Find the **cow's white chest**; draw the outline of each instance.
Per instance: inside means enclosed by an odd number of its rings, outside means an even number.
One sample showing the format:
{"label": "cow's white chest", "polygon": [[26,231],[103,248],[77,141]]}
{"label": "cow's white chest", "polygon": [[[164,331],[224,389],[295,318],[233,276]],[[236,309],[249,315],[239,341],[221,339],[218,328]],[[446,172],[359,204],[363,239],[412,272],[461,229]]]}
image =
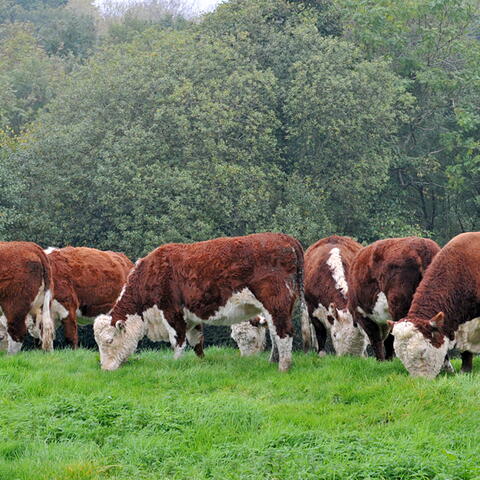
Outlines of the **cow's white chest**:
{"label": "cow's white chest", "polygon": [[265,311],[262,305],[247,287],[241,291],[234,293],[229,299],[224,306],[219,307],[215,314],[206,319],[203,319],[199,317],[185,307],[184,310],[185,319],[192,323],[198,324],[203,323],[211,325],[225,325],[229,326],[238,323],[251,319]]}
{"label": "cow's white chest", "polygon": [[474,353],[480,353],[480,316],[471,320],[460,325],[456,333],[455,339],[456,341],[456,348],[462,351],[468,351]]}
{"label": "cow's white chest", "polygon": [[170,341],[170,333],[167,327],[167,323],[163,313],[155,304],[154,306],[150,308],[143,312],[142,316],[146,326],[146,334],[148,338],[152,341]]}
{"label": "cow's white chest", "polygon": [[361,307],[357,307],[357,310],[363,315],[369,318],[373,321],[379,325],[386,325],[388,320],[392,320],[388,307],[388,302],[386,296],[384,292],[379,292],[374,306],[371,313],[365,312]]}

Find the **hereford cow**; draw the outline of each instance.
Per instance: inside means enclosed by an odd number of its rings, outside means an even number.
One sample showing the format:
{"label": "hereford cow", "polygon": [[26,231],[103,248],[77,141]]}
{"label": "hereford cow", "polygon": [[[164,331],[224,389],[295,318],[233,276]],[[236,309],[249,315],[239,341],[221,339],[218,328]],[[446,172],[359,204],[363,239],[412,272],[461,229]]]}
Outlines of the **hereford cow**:
{"label": "hereford cow", "polygon": [[362,247],[359,243],[348,237],[331,236],[318,241],[308,248],[305,254],[305,298],[310,318],[316,333],[319,355],[325,355],[325,345],[328,331],[337,355],[364,355],[368,341],[363,330],[355,324],[347,307],[349,269],[354,257]]}
{"label": "hereford cow", "polygon": [[54,327],[50,312],[52,293],[52,281],[50,265],[46,256],[40,246],[30,242],[0,242],[0,307],[4,317],[0,322],[4,326],[0,328],[1,337],[7,337],[8,345],[8,353],[16,353],[21,349],[24,338],[27,332],[27,315],[42,316],[42,325],[39,335],[41,339],[43,349],[49,351],[53,349]]}
{"label": "hereford cow", "polygon": [[231,337],[237,344],[239,348],[241,356],[251,356],[262,352],[265,350],[266,342],[266,322],[263,316],[260,316],[252,320],[239,323],[237,323],[231,326]]}
{"label": "hereford cow", "polygon": [[428,266],[440,248],[433,240],[414,237],[379,240],[359,251],[351,264],[349,283],[349,296],[348,307],[353,317],[354,321],[360,324],[367,334],[377,360],[389,359],[393,357],[393,337],[389,334],[391,327],[387,322],[388,320],[396,322],[407,314],[414,293]]}
{"label": "hereford cow", "polygon": [[273,344],[271,360],[275,361],[275,349],[278,349],[279,369],[284,372],[290,368],[293,333],[292,310],[296,300],[299,295],[303,305],[303,249],[298,241],[284,234],[262,233],[243,237],[223,238],[192,244],[170,244],[159,247],[137,263],[128,279],[126,288],[109,315],[101,315],[95,321],[94,328],[95,338],[99,347],[102,369],[114,370],[133,353],[150,323],[168,334],[169,340],[175,351],[175,359],[181,355],[188,341],[197,354],[201,356],[201,324],[230,325],[263,315],[270,329]]}
{"label": "hereford cow", "polygon": [[446,352],[453,345],[462,352],[462,372],[468,372],[472,370],[473,353],[480,353],[480,232],[461,234],[451,240],[440,252],[433,261],[415,294],[407,316],[393,326],[394,343],[395,351],[411,375],[433,378],[440,372]]}
{"label": "hereford cow", "polygon": [[[84,247],[67,247],[59,249],[49,247],[46,251],[51,267],[54,286],[54,291],[52,307],[52,315],[58,327],[60,320],[63,324],[66,343],[74,348],[78,346],[77,314],[86,317],[93,317],[110,311],[125,284],[129,272],[135,265],[122,253],[105,251]],[[29,329],[32,336],[38,337],[38,326]]]}

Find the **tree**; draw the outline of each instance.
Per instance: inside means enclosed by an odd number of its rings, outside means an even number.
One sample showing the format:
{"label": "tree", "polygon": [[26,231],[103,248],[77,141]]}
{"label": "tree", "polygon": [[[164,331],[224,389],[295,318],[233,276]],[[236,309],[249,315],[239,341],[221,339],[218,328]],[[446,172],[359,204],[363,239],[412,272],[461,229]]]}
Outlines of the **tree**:
{"label": "tree", "polygon": [[11,24],[0,27],[0,128],[4,130],[9,129],[18,134],[22,128],[36,117],[37,113],[54,95],[56,85],[63,75],[63,67],[59,61],[49,57],[38,44],[29,25],[25,24]]}
{"label": "tree", "polygon": [[391,145],[397,130],[402,104],[408,104],[410,97],[404,93],[398,78],[390,72],[387,63],[363,60],[359,50],[353,49],[351,45],[331,39],[325,39],[318,43],[314,53],[305,54],[305,59],[293,64],[291,80],[286,90],[285,117],[287,128],[287,156],[294,170],[305,175],[320,179],[328,200],[328,208],[332,213],[330,219],[339,231],[352,235],[360,235],[369,221],[369,206],[375,203],[388,178],[388,173],[394,156]]}
{"label": "tree", "polygon": [[[281,0],[257,0],[257,6],[236,2],[218,9],[218,17],[182,30],[147,30],[126,43],[107,46],[76,72],[37,121],[24,146],[15,153],[15,161],[26,183],[23,195],[24,235],[28,238],[53,245],[88,244],[104,248],[119,248],[134,256],[143,254],[157,244],[170,241],[188,241],[269,230],[290,232],[308,244],[333,231],[348,233],[365,232],[375,195],[387,182],[387,172],[393,156],[389,143],[396,130],[397,108],[408,98],[386,62],[365,60],[349,43],[319,35],[315,10],[290,13],[294,7]],[[244,42],[233,42],[217,22],[230,16],[226,8],[240,9],[237,19],[257,35]],[[291,16],[282,29],[270,21],[265,13],[271,5]],[[271,59],[259,53],[267,36],[278,56]],[[264,11],[263,21],[252,15],[251,9]],[[378,98],[375,106],[371,106],[371,96]]]}
{"label": "tree", "polygon": [[479,44],[475,33],[479,31],[479,4],[474,0],[443,0],[428,2],[417,0],[406,2],[362,0],[354,2],[350,0],[336,0],[343,12],[345,37],[360,46],[369,58],[390,57],[394,71],[405,79],[406,86],[415,99],[414,107],[398,138],[397,145],[398,154],[392,173],[398,195],[406,206],[409,217],[443,241],[463,228],[458,220],[464,215],[470,215],[464,208],[464,199],[453,192],[448,179],[453,159],[452,150],[446,147],[444,139],[451,136],[458,128],[456,109],[469,90],[470,79],[478,74],[478,64],[469,60],[470,55],[478,58]]}

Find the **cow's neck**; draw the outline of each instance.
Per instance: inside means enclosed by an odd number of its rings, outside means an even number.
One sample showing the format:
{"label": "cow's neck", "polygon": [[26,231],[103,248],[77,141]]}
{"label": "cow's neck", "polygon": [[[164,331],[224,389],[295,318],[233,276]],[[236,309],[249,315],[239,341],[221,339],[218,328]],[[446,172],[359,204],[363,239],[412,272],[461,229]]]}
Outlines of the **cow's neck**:
{"label": "cow's neck", "polygon": [[127,321],[129,315],[139,314],[141,312],[137,312],[136,303],[134,300],[134,296],[132,291],[132,287],[129,285],[121,295],[115,304],[113,308],[110,313],[112,318],[111,324],[116,326],[116,322],[121,321]]}
{"label": "cow's neck", "polygon": [[462,271],[458,269],[447,268],[443,265],[438,266],[432,265],[434,269],[429,269],[425,277],[418,287],[413,299],[408,315],[409,318],[416,318],[424,321],[431,319],[440,312],[443,312],[445,316],[442,329],[444,334],[452,338],[459,325],[467,321],[476,316],[476,311],[475,296],[468,286],[468,272]]}

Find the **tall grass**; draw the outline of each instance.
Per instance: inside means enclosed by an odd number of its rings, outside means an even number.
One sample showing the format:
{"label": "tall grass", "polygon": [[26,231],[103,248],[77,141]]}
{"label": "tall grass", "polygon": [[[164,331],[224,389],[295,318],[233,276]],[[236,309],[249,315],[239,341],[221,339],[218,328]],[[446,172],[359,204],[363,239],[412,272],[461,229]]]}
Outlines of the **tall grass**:
{"label": "tall grass", "polygon": [[266,354],[256,358],[240,358],[237,350],[210,348],[202,361],[189,352],[177,362],[168,351],[148,351],[134,357],[117,372],[101,372],[98,363],[98,353],[90,351],[25,352],[13,357],[0,356],[0,479],[220,479],[480,479],[480,376],[474,375],[442,376],[433,381],[410,378],[398,361],[381,364],[372,359],[320,357],[295,353],[292,372],[280,374],[274,365],[268,363]]}

